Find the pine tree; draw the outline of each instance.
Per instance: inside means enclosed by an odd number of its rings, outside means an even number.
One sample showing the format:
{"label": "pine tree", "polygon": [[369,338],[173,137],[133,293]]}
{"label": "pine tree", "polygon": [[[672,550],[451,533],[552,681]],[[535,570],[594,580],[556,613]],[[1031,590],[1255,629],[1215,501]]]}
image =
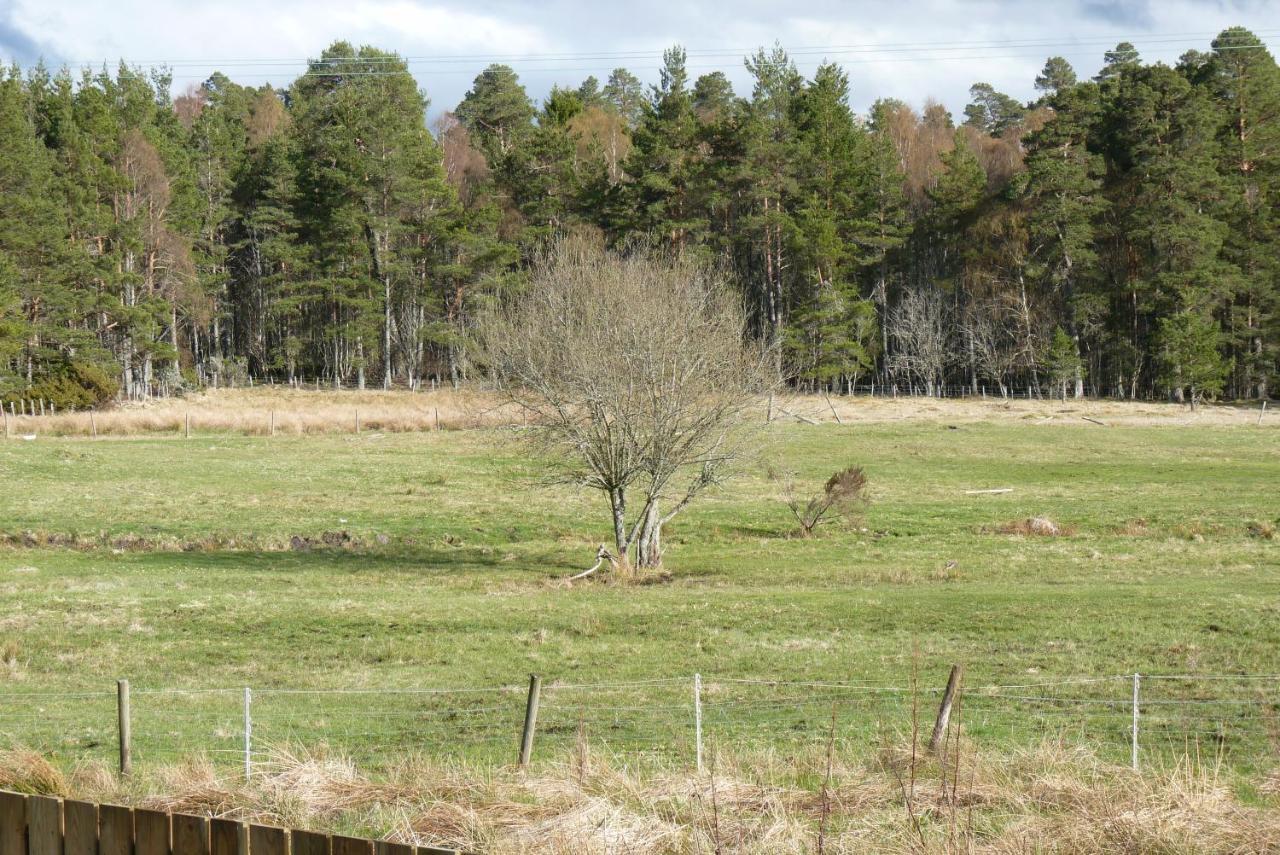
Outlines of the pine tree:
{"label": "pine tree", "polygon": [[1222,107],[1220,168],[1226,189],[1225,219],[1228,225],[1223,255],[1239,272],[1239,288],[1227,311],[1232,347],[1237,356],[1237,389],[1239,394],[1267,396],[1276,369],[1280,346],[1273,333],[1280,318],[1280,196],[1280,68],[1260,40],[1243,27],[1224,30],[1213,42],[1214,51],[1203,67],[1205,84]]}

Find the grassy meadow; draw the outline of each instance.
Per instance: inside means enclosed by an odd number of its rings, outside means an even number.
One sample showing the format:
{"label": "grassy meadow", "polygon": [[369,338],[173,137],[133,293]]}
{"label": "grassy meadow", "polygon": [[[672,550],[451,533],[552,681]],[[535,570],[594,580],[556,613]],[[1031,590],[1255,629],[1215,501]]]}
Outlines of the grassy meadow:
{"label": "grassy meadow", "polygon": [[[706,739],[718,750],[810,751],[834,735],[842,751],[876,753],[929,725],[951,662],[967,666],[960,722],[977,751],[1011,752],[1049,741],[1088,746],[1103,762],[1128,763],[1132,672],[1165,676],[1144,682],[1143,752],[1154,767],[1191,752],[1255,780],[1280,765],[1280,678],[1254,679],[1280,673],[1280,417],[1259,426],[1250,414],[1112,405],[840,402],[837,424],[820,399],[803,403],[820,424],[776,420],[738,479],[690,507],[668,530],[666,572],[630,585],[564,579],[588,566],[608,527],[602,499],[550,481],[547,466],[525,454],[519,427],[262,436],[227,429],[108,437],[45,436],[0,444],[0,741],[37,748],[65,766],[90,758],[106,763],[115,754],[115,679],[132,682],[138,762],[175,762],[197,753],[224,769],[241,762],[243,686],[253,687],[254,749],[266,759],[286,745],[326,746],[372,768],[413,755],[457,761],[514,759],[528,673],[545,681],[538,757],[557,757],[587,740],[624,760],[688,763],[692,755],[692,674],[703,674]],[[852,463],[867,468],[873,501],[860,525],[799,538],[772,472],[788,469],[815,491],[831,471]],[[1019,522],[1045,516],[1061,528],[1060,536],[1019,535]],[[1266,790],[1243,782],[1244,798],[1267,801]]]}

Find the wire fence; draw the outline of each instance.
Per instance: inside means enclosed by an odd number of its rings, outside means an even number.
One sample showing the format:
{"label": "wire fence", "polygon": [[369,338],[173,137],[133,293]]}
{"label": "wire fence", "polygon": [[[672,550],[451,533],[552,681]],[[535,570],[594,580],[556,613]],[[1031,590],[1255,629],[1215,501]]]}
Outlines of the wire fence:
{"label": "wire fence", "polygon": [[[499,763],[515,762],[524,729],[529,686],[402,689],[324,689],[250,688],[202,689],[133,688],[129,693],[130,755],[134,766],[174,764],[200,755],[221,766],[244,766],[246,773],[290,750],[342,756],[371,771],[393,765],[408,755]],[[578,684],[548,681],[540,687],[534,758],[562,756],[581,740],[628,758],[695,764],[704,743],[729,751],[768,748],[790,752],[824,744],[833,734],[842,746],[878,747],[910,737],[913,730],[927,738],[943,692],[942,683],[773,680],[690,675],[628,682]],[[1243,767],[1280,754],[1280,675],[1132,674],[983,685],[970,679],[957,698],[951,722],[977,744],[996,749],[1035,745],[1047,739],[1086,746],[1107,759],[1137,764],[1194,752]],[[0,744],[28,746],[62,762],[119,762],[120,700],[117,691],[30,692],[0,690]]]}

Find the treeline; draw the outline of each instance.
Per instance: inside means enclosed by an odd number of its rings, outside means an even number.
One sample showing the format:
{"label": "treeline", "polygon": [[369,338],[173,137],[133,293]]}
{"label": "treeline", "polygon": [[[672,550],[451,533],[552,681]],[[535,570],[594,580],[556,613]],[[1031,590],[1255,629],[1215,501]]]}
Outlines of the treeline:
{"label": "treeline", "polygon": [[873,381],[933,391],[948,385],[1131,397],[1200,395],[1267,396],[1280,351],[1280,79],[1275,61],[1256,36],[1235,27],[1172,66],[1144,63],[1128,43],[1108,52],[1098,77],[1081,82],[1064,59],[1051,57],[1035,84],[1041,96],[1029,105],[977,83],[959,125],[941,105],[878,101],[865,117],[851,111],[847,74],[828,63],[806,80],[783,50],[760,51],[746,60],[753,91],[739,96],[720,71],[690,80],[681,48],[668,50],[658,84],[647,89],[626,69],[553,92],[537,107],[508,66],[487,67],[457,107],[428,129],[426,100],[400,57],[336,42],[286,90],[244,87],[219,74],[175,99],[164,72],[8,70],[0,79],[0,399],[44,397],[65,407],[255,378],[317,378],[360,386],[459,381],[468,372],[468,326],[485,305],[527,288],[527,266],[557,233],[588,231],[622,250],[637,243],[717,261],[738,281],[760,334],[776,345],[779,372],[794,384],[838,390]]}

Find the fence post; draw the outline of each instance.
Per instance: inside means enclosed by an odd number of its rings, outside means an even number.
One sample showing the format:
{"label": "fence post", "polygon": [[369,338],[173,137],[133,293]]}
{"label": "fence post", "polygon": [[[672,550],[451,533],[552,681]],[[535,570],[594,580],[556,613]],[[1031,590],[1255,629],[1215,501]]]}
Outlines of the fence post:
{"label": "fence post", "polygon": [[121,678],[118,682],[118,720],[119,758],[120,774],[129,775],[132,769],[131,758],[130,698],[129,689],[129,681]]}
{"label": "fence post", "polygon": [[4,424],[4,436],[6,440],[10,437],[9,415],[4,409],[2,404],[0,404],[0,416],[3,416]]}
{"label": "fence post", "polygon": [[700,674],[694,673],[694,701],[695,723],[696,767],[699,774],[703,772],[702,709],[702,683]]}
{"label": "fence post", "polygon": [[358,409],[355,409],[355,433],[358,434],[360,433],[360,420],[359,413]]}
{"label": "fence post", "polygon": [[540,689],[540,676],[531,673],[519,757],[519,765],[523,767],[527,766],[531,757],[539,703]]}
{"label": "fence post", "polygon": [[95,412],[90,408],[89,415],[91,431],[91,437],[96,438],[97,434]]}
{"label": "fence post", "polygon": [[1260,426],[1265,415],[1267,407],[1268,400],[1264,399],[1261,406],[1258,418],[1257,423]]}
{"label": "fence post", "polygon": [[245,686],[243,696],[244,728],[244,770],[246,782],[251,776],[251,736],[252,732],[251,701],[252,697],[250,688]]}
{"label": "fence post", "polygon": [[184,438],[190,438],[190,415],[189,411],[185,413],[184,422]]}
{"label": "fence post", "polygon": [[274,409],[270,409],[270,415],[269,436],[275,436],[275,422]]}
{"label": "fence post", "polygon": [[1132,723],[1131,746],[1131,756],[1132,770],[1139,771],[1139,711],[1140,689],[1140,674],[1136,671],[1133,675],[1132,696]]}
{"label": "fence post", "polygon": [[936,751],[944,736],[948,725],[953,703],[959,690],[964,670],[963,665],[956,664],[952,666],[928,746],[930,751]]}

